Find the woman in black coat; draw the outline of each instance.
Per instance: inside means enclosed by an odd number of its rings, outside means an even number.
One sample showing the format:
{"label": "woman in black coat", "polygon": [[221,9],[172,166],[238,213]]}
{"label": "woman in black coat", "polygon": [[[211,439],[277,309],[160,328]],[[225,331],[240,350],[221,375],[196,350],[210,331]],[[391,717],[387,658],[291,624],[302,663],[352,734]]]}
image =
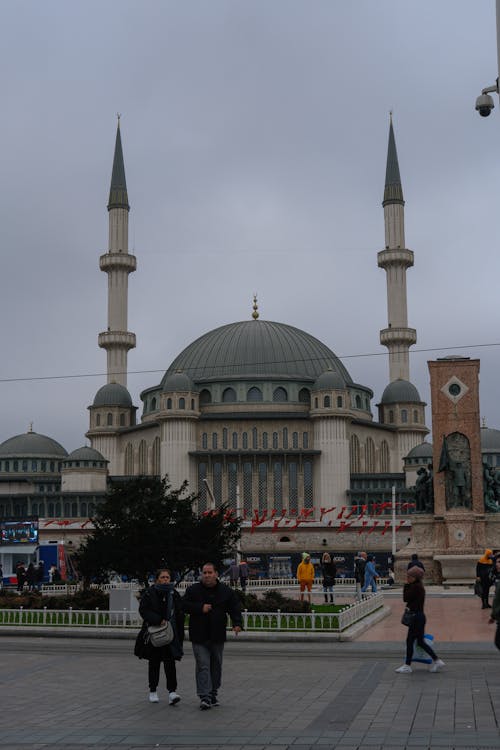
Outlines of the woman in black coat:
{"label": "woman in black coat", "polygon": [[[157,573],[154,585],[145,590],[140,601],[139,612],[145,621],[137,638],[134,652],[137,657],[149,661],[148,677],[149,681],[149,701],[156,704],[159,700],[157,690],[160,674],[160,667],[163,662],[170,705],[176,705],[181,699],[177,692],[176,661],[181,659],[183,654],[182,646],[184,638],[184,618],[180,597],[171,580],[171,572],[167,569],[161,569]],[[170,644],[160,647],[154,647],[147,639],[147,630],[149,625],[156,626],[164,624],[168,621],[171,622],[174,632],[174,639]]]}
{"label": "woman in black coat", "polygon": [[330,596],[330,602],[334,604],[334,591],[336,572],[336,566],[329,553],[325,552],[322,557],[321,568],[323,579],[323,590],[325,603],[328,603],[328,592]]}
{"label": "woman in black coat", "polygon": [[481,591],[482,609],[491,608],[489,601],[489,592],[491,584],[491,574],[494,568],[493,563],[493,554],[491,549],[486,549],[482,557],[479,558],[476,567],[476,581],[481,584]]}
{"label": "woman in black coat", "polygon": [[432,663],[429,672],[438,672],[445,664],[436,654],[424,638],[426,619],[424,612],[425,590],[422,581],[425,572],[418,566],[413,566],[407,572],[407,582],[404,587],[403,592],[403,599],[411,613],[411,624],[409,625],[406,643],[406,659],[405,664],[395,670],[398,673],[412,673],[411,665],[415,640],[419,647],[423,649],[432,659]]}

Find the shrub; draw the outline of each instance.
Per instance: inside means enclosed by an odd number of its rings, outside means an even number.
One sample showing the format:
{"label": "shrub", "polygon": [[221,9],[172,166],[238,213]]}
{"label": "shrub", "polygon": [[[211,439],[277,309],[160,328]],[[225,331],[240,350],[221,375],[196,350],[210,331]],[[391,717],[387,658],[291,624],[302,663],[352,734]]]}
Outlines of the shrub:
{"label": "shrub", "polygon": [[258,598],[255,594],[240,594],[242,607],[252,612],[275,612],[279,610],[284,613],[293,613],[310,612],[311,608],[309,603],[304,601],[302,602],[296,599],[285,597],[278,591],[271,590],[266,592],[262,598]]}

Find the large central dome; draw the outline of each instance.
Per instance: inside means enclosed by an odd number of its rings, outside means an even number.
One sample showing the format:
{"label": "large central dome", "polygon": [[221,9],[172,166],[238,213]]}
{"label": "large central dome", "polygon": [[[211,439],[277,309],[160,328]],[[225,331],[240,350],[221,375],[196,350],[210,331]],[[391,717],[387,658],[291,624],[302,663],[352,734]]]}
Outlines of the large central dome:
{"label": "large central dome", "polygon": [[329,369],[340,374],[348,385],[353,383],[348,371],[332,351],[315,337],[295,327],[270,321],[252,320],[229,324],[210,331],[191,343],[172,363],[162,381],[162,386],[167,377],[177,371],[181,371],[189,375],[194,382],[202,382],[217,379],[269,377],[299,380],[314,380],[322,373]]}

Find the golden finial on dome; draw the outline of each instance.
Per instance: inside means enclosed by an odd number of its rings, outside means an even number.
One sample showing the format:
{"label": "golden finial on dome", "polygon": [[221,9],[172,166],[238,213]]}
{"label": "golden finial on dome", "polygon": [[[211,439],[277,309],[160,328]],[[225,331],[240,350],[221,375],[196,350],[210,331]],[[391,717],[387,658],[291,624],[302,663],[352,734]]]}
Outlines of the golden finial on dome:
{"label": "golden finial on dome", "polygon": [[253,294],[253,307],[252,318],[256,321],[259,317],[258,307],[257,300],[257,294]]}

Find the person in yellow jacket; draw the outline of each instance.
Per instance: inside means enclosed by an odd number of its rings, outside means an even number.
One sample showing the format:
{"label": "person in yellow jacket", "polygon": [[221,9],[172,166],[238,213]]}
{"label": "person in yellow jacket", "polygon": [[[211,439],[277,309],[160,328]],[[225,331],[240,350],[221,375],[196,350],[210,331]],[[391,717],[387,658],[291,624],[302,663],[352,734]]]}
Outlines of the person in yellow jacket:
{"label": "person in yellow jacket", "polygon": [[311,596],[312,586],[315,575],[315,570],[309,554],[306,552],[302,552],[302,560],[297,569],[297,577],[300,587],[300,600],[304,601],[304,592],[307,588],[309,604],[311,602]]}

